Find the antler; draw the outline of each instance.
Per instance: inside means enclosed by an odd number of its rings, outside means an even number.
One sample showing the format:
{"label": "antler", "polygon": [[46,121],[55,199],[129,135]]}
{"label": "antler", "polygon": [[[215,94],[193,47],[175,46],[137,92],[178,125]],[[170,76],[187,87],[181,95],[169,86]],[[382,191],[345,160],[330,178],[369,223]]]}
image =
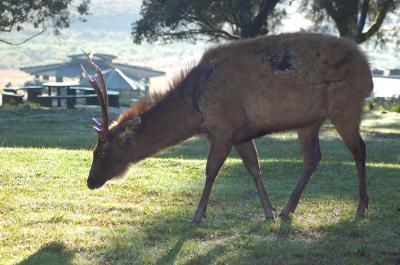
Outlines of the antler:
{"label": "antler", "polygon": [[95,70],[100,80],[101,88],[96,80],[91,77],[88,73],[86,69],[81,65],[82,70],[84,78],[88,79],[90,82],[97,95],[98,99],[100,105],[102,110],[103,124],[99,123],[95,118],[92,118],[93,125],[93,129],[98,133],[100,138],[103,140],[107,139],[109,124],[109,116],[108,107],[109,109],[107,91],[104,77],[99,67],[92,61],[91,57],[87,53],[82,50],[82,51],[87,57],[89,62]]}

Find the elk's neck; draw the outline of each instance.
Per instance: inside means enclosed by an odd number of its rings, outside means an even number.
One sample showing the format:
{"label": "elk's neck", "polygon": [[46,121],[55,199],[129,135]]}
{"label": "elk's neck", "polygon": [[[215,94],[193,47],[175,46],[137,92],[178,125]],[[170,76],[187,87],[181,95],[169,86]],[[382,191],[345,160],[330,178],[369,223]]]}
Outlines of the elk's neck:
{"label": "elk's neck", "polygon": [[196,111],[193,105],[193,102],[189,96],[182,93],[173,93],[162,100],[149,110],[141,115],[142,122],[140,132],[135,139],[136,146],[134,162],[138,161],[151,156],[168,147],[179,143],[199,133],[200,131],[200,124],[202,119],[200,113]]}

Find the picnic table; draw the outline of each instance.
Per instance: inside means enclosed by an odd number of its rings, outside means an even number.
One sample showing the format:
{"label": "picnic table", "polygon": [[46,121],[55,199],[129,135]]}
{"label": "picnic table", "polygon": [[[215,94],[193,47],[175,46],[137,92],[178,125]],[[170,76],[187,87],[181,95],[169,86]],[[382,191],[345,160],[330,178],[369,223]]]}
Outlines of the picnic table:
{"label": "picnic table", "polygon": [[36,97],[42,93],[43,86],[23,86],[21,87],[5,87],[3,90],[2,96],[3,100],[3,104],[19,104],[23,102],[24,95],[23,94],[19,94],[18,91],[24,90],[26,92],[27,96],[27,100],[33,102],[37,102]]}
{"label": "picnic table", "polygon": [[[57,99],[57,106],[60,107],[61,107],[61,99],[66,99],[70,97],[68,97],[62,96],[62,90],[64,90],[66,91],[66,95],[73,95],[71,92],[70,88],[74,86],[78,86],[80,84],[77,82],[48,82],[43,84],[44,87],[47,88],[48,92],[48,97],[46,98],[52,98]],[[52,89],[56,89],[56,96],[52,96]],[[67,108],[68,106],[68,99],[67,101]]]}
{"label": "picnic table", "polygon": [[[75,104],[77,103],[77,99],[85,99],[85,105],[99,105],[96,93],[93,88],[89,87],[80,87],[78,83],[68,82],[49,82],[42,85],[47,88],[48,92],[47,95],[38,95],[37,97],[41,105],[48,107],[52,107],[53,100],[57,100],[57,106],[61,107],[61,100],[66,99],[67,108],[74,108]],[[109,100],[109,106],[114,107],[119,107],[119,91],[107,91],[108,96]],[[51,90],[55,88],[57,89],[55,96]],[[67,91],[63,94],[61,93],[63,90]]]}
{"label": "picnic table", "polygon": [[[118,91],[108,90],[107,92],[109,104],[110,107],[119,107],[119,93]],[[96,93],[92,87],[71,87],[70,90],[73,91],[78,91],[83,92],[84,95],[89,95],[96,94]],[[99,105],[99,103],[97,97],[90,97],[86,98],[86,105]]]}
{"label": "picnic table", "polygon": [[58,96],[56,95],[52,96],[46,95],[39,95],[38,98],[41,104],[42,105],[46,107],[52,107],[52,103],[53,99],[61,100],[62,99],[66,99],[67,103],[67,108],[74,108],[75,102],[76,104],[76,99],[81,98],[87,99],[92,98],[96,99],[97,97],[97,95],[93,94],[89,95],[62,95]]}
{"label": "picnic table", "polygon": [[[77,99],[85,99],[85,105],[99,105],[96,93],[92,87],[82,87],[76,82],[48,82],[40,86],[33,86],[11,87],[5,88],[3,94],[3,98],[5,98],[5,102],[21,103],[23,95],[17,93],[17,91],[22,90],[26,91],[28,101],[38,103],[49,108],[53,106],[53,100],[57,100],[57,106],[61,108],[61,100],[66,100],[67,108],[73,108],[77,102]],[[119,91],[107,91],[110,107],[119,107]],[[47,89],[47,93],[43,95],[43,90]],[[53,89],[56,89],[55,94]]]}

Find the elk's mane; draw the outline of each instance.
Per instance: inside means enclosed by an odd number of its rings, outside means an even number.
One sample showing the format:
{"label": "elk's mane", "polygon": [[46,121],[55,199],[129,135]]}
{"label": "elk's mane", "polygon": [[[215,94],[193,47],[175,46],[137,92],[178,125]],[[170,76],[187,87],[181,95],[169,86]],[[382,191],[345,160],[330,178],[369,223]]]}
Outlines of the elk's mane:
{"label": "elk's mane", "polygon": [[122,113],[116,120],[113,124],[113,127],[124,124],[125,122],[134,118],[140,115],[150,109],[162,100],[168,95],[179,87],[180,85],[185,79],[191,71],[195,68],[195,64],[191,64],[186,67],[180,71],[180,73],[176,75],[173,79],[169,81],[168,87],[165,91],[151,94],[150,96],[143,98],[129,107],[129,109]]}

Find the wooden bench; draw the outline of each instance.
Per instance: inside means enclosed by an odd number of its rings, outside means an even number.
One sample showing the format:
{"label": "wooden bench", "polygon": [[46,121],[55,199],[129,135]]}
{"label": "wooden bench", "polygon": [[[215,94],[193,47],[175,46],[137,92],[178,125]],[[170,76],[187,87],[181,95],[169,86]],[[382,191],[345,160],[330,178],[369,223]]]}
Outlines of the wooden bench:
{"label": "wooden bench", "polygon": [[23,99],[24,95],[19,94],[11,92],[3,92],[2,95],[2,102],[3,106],[5,104],[17,105],[23,103]]}

